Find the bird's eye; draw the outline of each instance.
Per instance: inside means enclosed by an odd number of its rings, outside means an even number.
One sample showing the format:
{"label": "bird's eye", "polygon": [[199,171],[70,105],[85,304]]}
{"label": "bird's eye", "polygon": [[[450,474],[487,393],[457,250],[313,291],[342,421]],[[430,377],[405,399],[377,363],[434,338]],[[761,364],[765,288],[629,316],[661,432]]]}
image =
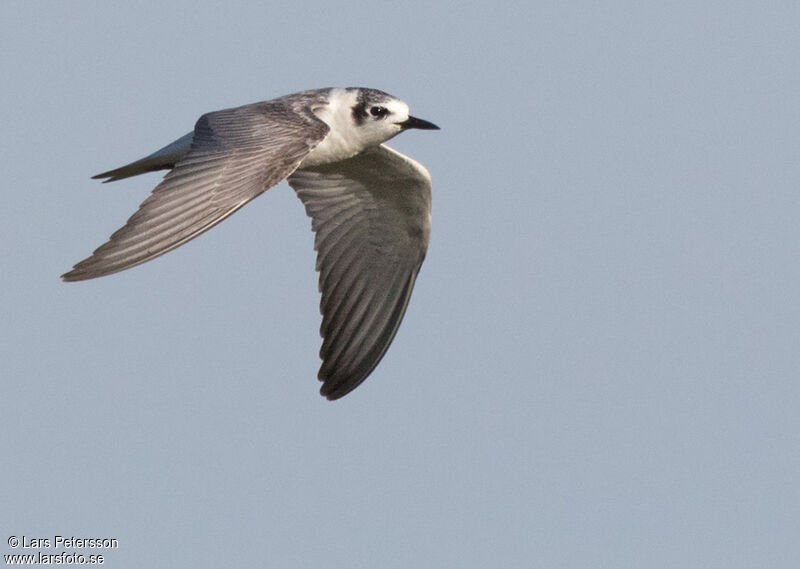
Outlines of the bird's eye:
{"label": "bird's eye", "polygon": [[380,106],[374,106],[370,108],[370,114],[377,118],[383,117],[389,114],[389,110],[387,108]]}

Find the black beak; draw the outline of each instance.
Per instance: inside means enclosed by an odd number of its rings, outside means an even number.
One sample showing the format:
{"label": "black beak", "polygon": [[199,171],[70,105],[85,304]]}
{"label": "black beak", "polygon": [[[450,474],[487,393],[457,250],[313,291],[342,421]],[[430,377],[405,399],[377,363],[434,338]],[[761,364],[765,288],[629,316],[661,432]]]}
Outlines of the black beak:
{"label": "black beak", "polygon": [[411,116],[409,116],[407,120],[400,123],[398,123],[402,128],[403,130],[412,129],[435,130],[439,130],[440,128],[434,124],[425,120],[421,119]]}

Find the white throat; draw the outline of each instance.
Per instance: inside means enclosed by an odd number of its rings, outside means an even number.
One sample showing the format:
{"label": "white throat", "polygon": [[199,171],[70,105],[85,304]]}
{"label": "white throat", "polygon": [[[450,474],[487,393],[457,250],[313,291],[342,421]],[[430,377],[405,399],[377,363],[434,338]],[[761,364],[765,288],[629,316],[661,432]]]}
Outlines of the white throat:
{"label": "white throat", "polygon": [[356,127],[352,113],[352,109],[357,101],[357,90],[348,91],[344,89],[333,89],[330,93],[329,102],[325,105],[312,109],[316,116],[329,126],[330,131],[318,146],[308,154],[301,164],[299,168],[340,161],[353,156],[366,148],[369,144],[364,139],[364,133]]}

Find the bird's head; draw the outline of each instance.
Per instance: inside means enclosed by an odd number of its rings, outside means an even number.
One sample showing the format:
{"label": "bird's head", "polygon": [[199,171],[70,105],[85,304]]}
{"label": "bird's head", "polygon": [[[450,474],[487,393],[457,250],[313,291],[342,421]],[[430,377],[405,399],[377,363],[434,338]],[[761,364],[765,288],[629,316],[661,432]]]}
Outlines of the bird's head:
{"label": "bird's head", "polygon": [[408,105],[402,101],[382,91],[366,88],[326,89],[326,101],[312,106],[312,110],[318,118],[327,124],[330,130],[326,137],[304,160],[303,167],[339,161],[353,156],[370,147],[379,145],[407,129],[420,129],[437,130],[439,127],[427,121],[410,116]]}
{"label": "bird's head", "polygon": [[351,90],[355,92],[355,100],[351,107],[352,120],[354,125],[365,139],[374,144],[382,143],[407,129],[417,129],[438,130],[439,127],[430,122],[409,115],[409,108],[406,103],[384,92],[374,89],[360,88]]}

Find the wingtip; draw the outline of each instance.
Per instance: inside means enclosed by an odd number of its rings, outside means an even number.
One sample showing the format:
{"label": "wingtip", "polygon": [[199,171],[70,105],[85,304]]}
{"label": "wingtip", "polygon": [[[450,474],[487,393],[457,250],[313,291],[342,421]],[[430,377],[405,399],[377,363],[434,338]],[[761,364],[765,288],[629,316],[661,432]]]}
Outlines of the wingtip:
{"label": "wingtip", "polygon": [[61,275],[60,278],[63,282],[74,282],[82,279],[76,278],[75,272],[76,271],[72,270]]}
{"label": "wingtip", "polygon": [[329,401],[334,401],[344,396],[347,392],[342,393],[341,391],[337,392],[334,388],[331,382],[327,381],[327,378],[321,377],[317,377],[322,384],[319,391],[321,396],[325,397]]}
{"label": "wingtip", "polygon": [[70,270],[61,275],[60,278],[63,282],[74,282],[92,279],[98,275],[94,275],[79,263]]}
{"label": "wingtip", "polygon": [[344,381],[327,376],[329,377],[317,377],[322,383],[319,393],[329,401],[335,401],[342,398],[350,393],[363,382],[363,380],[356,382]]}
{"label": "wingtip", "polygon": [[322,394],[325,398],[326,400],[331,401],[335,401],[343,397],[345,395],[343,394]]}

